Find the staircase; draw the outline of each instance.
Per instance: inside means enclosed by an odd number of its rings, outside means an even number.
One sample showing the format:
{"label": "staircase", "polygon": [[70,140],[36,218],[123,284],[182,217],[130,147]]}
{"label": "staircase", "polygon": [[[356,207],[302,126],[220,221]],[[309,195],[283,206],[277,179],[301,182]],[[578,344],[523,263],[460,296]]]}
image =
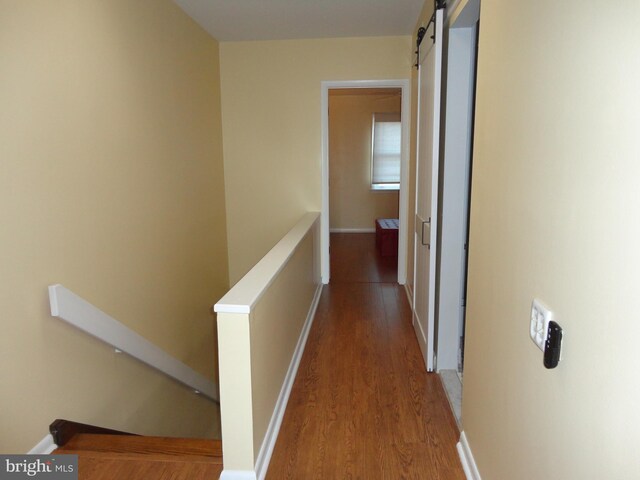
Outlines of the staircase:
{"label": "staircase", "polygon": [[55,450],[52,454],[78,454],[78,462],[79,480],[97,480],[164,479],[181,480],[218,479],[223,470],[221,440],[173,438],[129,435],[124,433],[83,433],[81,428]]}

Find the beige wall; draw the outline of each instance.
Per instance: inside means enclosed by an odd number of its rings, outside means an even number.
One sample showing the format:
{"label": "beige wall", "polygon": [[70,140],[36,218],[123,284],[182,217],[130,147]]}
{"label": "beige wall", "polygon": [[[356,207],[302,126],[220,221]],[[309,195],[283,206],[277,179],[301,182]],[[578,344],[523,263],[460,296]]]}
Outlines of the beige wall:
{"label": "beige wall", "polygon": [[329,90],[329,163],[330,185],[330,229],[351,229],[374,228],[375,218],[398,218],[398,191],[375,191],[371,189],[371,154],[373,113],[398,113],[398,121],[401,109],[401,98],[400,91],[384,90],[380,93],[373,93],[369,90],[361,94],[351,88],[348,93],[338,90]]}
{"label": "beige wall", "polygon": [[26,452],[47,433],[49,423],[58,417],[144,433],[209,435],[217,431],[215,406],[50,316],[48,306],[47,285],[59,282],[210,378],[215,377],[214,322],[209,306],[225,292],[228,283],[221,142],[218,45],[170,1],[33,0],[28,2],[6,1],[0,5],[0,226],[0,303],[3,309],[0,340],[1,413],[0,452]]}
{"label": "beige wall", "polygon": [[404,79],[410,74],[410,38],[395,37],[239,42],[223,42],[220,46],[226,197],[227,208],[230,282],[235,283],[277,242],[305,211],[321,209],[321,119],[320,110],[321,80]]}
{"label": "beige wall", "polygon": [[[463,425],[483,479],[640,479],[640,463],[636,448],[640,441],[640,390],[637,377],[640,370],[638,304],[639,239],[640,179],[639,113],[640,43],[637,27],[640,17],[640,3],[633,1],[613,2],[603,9],[600,4],[575,0],[526,2],[491,0],[482,2],[479,52],[477,106],[471,216],[470,269],[463,409]],[[541,354],[528,337],[531,299],[540,298],[552,308],[565,333],[563,360],[555,370],[544,369]]]}

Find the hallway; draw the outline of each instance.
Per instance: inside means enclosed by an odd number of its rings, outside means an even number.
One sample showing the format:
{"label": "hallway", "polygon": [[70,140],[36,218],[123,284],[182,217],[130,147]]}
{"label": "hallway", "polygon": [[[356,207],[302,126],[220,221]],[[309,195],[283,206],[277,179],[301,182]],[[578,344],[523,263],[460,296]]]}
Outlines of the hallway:
{"label": "hallway", "polygon": [[395,283],[396,267],[394,260],[380,258],[376,255],[374,234],[331,234],[331,283],[325,286],[288,404],[267,476],[270,480],[291,479],[438,479],[465,480],[455,447],[459,434],[438,376],[426,373],[411,322],[411,312],[404,288]]}

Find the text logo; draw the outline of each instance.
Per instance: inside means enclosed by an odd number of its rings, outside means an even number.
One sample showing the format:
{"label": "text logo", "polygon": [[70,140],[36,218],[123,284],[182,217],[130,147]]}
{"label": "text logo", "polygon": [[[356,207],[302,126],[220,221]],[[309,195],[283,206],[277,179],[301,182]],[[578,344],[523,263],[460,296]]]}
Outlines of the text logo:
{"label": "text logo", "polygon": [[0,480],[40,479],[55,480],[78,480],[78,455],[0,455]]}

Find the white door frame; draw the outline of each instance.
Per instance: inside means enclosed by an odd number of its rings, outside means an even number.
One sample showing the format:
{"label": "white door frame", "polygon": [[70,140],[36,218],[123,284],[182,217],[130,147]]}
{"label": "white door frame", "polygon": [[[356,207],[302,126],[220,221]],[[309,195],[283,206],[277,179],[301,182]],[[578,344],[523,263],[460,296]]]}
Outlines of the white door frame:
{"label": "white door frame", "polygon": [[445,109],[445,125],[442,159],[443,170],[441,175],[440,232],[441,241],[438,264],[439,280],[437,330],[437,370],[459,370],[462,351],[461,339],[464,329],[465,308],[463,302],[465,287],[466,257],[465,246],[467,235],[469,179],[473,128],[473,105],[475,88],[476,27],[479,17],[480,0],[465,0],[457,2],[448,13],[445,27],[448,31],[447,52],[447,85],[443,87],[446,96]]}
{"label": "white door frame", "polygon": [[399,80],[363,80],[341,81],[321,81],[321,88],[322,173],[321,248],[321,277],[324,284],[329,283],[330,277],[329,234],[329,124],[328,113],[330,89],[351,88],[400,88],[402,96],[401,111],[402,140],[401,149],[401,167],[399,201],[399,229],[397,282],[402,285],[406,284],[407,271],[406,267],[407,257],[408,221],[408,198],[410,131],[410,79],[401,79]]}

